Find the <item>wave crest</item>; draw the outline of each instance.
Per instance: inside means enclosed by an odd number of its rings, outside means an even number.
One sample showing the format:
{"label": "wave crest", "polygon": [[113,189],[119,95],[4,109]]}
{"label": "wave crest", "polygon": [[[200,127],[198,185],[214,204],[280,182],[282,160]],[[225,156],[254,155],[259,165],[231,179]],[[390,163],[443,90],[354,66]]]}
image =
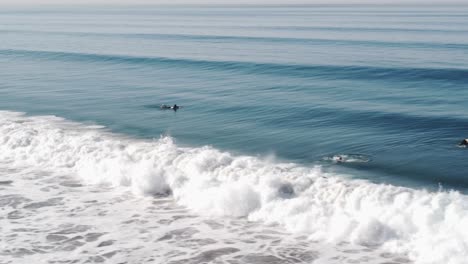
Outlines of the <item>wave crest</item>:
{"label": "wave crest", "polygon": [[461,68],[417,68],[360,66],[352,65],[348,66],[330,65],[322,65],[266,63],[261,63],[237,61],[199,60],[197,59],[181,58],[133,56],[113,54],[104,54],[82,53],[55,51],[27,50],[5,49],[0,49],[0,55],[11,56],[24,56],[51,60],[82,61],[94,63],[132,64],[145,65],[161,65],[165,67],[190,68],[196,68],[200,70],[215,70],[234,71],[244,73],[264,74],[292,76],[305,78],[344,79],[359,79],[412,81],[429,80],[440,80],[444,81],[466,83],[468,80],[468,70]]}
{"label": "wave crest", "polygon": [[468,257],[468,200],[466,196],[454,191],[431,192],[368,182],[363,180],[352,180],[322,172],[319,167],[308,168],[288,163],[280,163],[247,156],[235,156],[211,147],[190,148],[178,146],[170,136],[151,141],[128,138],[95,127],[71,122],[60,118],[48,116],[30,117],[14,112],[0,112],[0,166],[28,166],[34,169],[45,169],[77,175],[90,184],[108,184],[130,188],[137,194],[150,195],[171,193],[177,202],[201,214],[246,217],[251,220],[280,224],[292,232],[302,233],[315,240],[335,242],[345,241],[372,246],[378,245],[393,252],[406,253],[417,263],[463,263]]}

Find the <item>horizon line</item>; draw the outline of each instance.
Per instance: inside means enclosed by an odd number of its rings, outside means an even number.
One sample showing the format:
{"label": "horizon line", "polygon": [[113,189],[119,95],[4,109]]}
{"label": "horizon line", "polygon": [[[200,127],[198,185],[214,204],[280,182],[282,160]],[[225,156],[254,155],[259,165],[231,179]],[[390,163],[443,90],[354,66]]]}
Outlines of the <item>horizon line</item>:
{"label": "horizon line", "polygon": [[115,6],[136,7],[143,6],[152,6],[185,7],[241,7],[245,6],[252,7],[290,7],[323,6],[380,6],[384,5],[389,6],[451,6],[455,5],[458,6],[468,6],[468,1],[464,0],[458,0],[449,1],[437,0],[425,2],[421,2],[417,0],[397,2],[389,0],[383,1],[379,3],[357,0],[359,1],[347,2],[334,2],[330,3],[325,1],[321,3],[299,3],[301,2],[293,3],[212,3],[208,2],[202,3],[158,3],[136,2],[132,3],[120,2],[107,3],[101,2],[73,3],[58,3],[54,2],[36,3],[23,3],[19,2],[11,3],[0,3],[0,6],[21,7],[50,7],[57,6],[55,7],[78,6],[99,6],[103,7],[108,6],[110,7]]}

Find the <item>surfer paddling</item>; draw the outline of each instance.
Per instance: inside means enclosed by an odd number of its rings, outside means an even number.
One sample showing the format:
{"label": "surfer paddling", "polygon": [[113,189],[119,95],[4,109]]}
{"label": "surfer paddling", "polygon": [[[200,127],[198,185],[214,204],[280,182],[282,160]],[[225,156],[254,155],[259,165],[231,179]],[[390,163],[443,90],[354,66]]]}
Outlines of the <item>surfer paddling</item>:
{"label": "surfer paddling", "polygon": [[459,146],[467,147],[468,145],[468,139],[466,139],[462,140],[459,144]]}
{"label": "surfer paddling", "polygon": [[175,104],[172,106],[162,104],[160,108],[163,109],[171,109],[175,111],[178,111],[176,110],[181,109],[179,108],[181,107],[176,104]]}

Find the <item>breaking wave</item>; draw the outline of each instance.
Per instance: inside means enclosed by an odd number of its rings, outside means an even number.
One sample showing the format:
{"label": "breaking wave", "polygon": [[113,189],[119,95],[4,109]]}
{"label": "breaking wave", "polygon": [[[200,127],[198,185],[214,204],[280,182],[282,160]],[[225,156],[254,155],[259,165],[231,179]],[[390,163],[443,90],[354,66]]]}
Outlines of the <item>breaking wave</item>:
{"label": "breaking wave", "polygon": [[319,167],[307,167],[248,156],[237,156],[209,147],[182,147],[177,145],[171,137],[165,137],[152,141],[131,138],[109,132],[99,127],[76,123],[52,116],[27,116],[21,113],[4,111],[0,113],[0,166],[13,166],[52,170],[78,176],[87,184],[103,184],[132,189],[136,195],[172,195],[175,201],[202,215],[244,217],[250,220],[283,225],[289,231],[306,235],[312,240],[335,243],[343,241],[369,246],[378,246],[393,252],[406,254],[417,263],[464,263],[468,257],[468,197],[456,191],[443,191],[433,192],[349,179],[321,171]]}

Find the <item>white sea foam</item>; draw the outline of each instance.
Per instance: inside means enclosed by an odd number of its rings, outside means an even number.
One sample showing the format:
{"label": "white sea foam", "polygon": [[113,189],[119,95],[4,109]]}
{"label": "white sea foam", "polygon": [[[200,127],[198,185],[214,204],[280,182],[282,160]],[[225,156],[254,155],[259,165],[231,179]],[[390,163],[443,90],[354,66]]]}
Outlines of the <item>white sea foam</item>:
{"label": "white sea foam", "polygon": [[210,147],[190,148],[177,146],[169,136],[151,141],[128,138],[91,126],[87,126],[48,116],[30,117],[15,112],[0,112],[0,162],[20,167],[28,166],[38,169],[45,169],[77,175],[86,183],[129,187],[136,195],[172,195],[176,202],[201,215],[245,217],[250,220],[261,221],[267,224],[278,223],[291,232],[307,236],[312,240],[336,243],[344,241],[366,246],[378,246],[388,251],[407,255],[416,263],[444,263],[457,264],[466,263],[468,255],[468,197],[456,191],[446,191],[432,192],[380,184],[375,184],[362,180],[353,180],[322,172],[319,167],[310,168],[245,156],[235,156]]}

